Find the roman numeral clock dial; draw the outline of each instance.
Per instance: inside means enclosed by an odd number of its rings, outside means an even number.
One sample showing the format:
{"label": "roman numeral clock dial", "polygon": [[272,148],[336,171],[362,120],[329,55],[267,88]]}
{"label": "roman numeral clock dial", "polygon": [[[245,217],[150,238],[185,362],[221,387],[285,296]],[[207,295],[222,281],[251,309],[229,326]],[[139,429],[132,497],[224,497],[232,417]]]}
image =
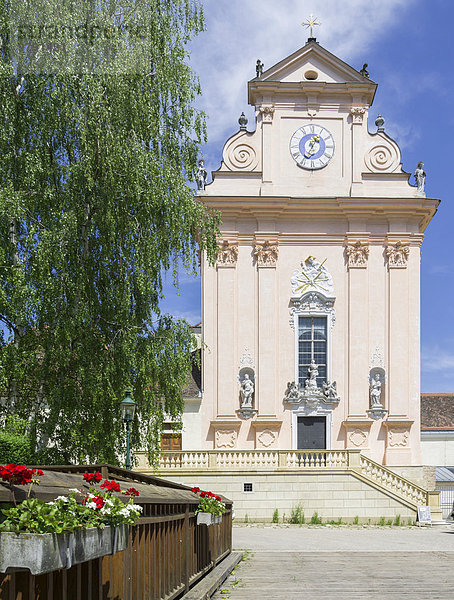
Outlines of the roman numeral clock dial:
{"label": "roman numeral clock dial", "polygon": [[313,170],[320,169],[326,166],[333,157],[335,148],[334,140],[330,132],[322,126],[315,124],[310,124],[299,128],[292,136],[290,142],[290,153],[297,164],[302,168],[309,170]]}

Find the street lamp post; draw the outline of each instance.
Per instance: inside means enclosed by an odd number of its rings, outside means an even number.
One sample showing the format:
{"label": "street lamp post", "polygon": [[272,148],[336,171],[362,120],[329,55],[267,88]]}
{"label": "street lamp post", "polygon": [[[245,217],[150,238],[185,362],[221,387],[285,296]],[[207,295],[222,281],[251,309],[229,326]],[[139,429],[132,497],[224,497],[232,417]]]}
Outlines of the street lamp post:
{"label": "street lamp post", "polygon": [[136,405],[134,401],[130,396],[130,391],[126,391],[126,396],[122,402],[120,403],[122,420],[126,425],[126,461],[125,466],[128,471],[131,467],[130,452],[130,425],[134,418],[135,411]]}

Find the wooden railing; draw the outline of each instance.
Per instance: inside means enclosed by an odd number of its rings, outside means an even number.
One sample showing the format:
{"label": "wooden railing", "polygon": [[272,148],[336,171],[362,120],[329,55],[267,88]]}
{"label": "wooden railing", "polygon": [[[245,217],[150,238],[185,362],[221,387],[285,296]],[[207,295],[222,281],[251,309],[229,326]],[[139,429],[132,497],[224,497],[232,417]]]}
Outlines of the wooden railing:
{"label": "wooden railing", "polygon": [[31,575],[28,571],[0,575],[0,600],[29,600],[33,599],[60,600],[172,600],[186,591],[231,551],[232,514],[230,505],[220,524],[209,526],[197,526],[194,511],[197,505],[181,504],[144,504],[143,515],[131,529],[128,549],[119,553],[77,565],[67,570],[61,570],[38,576]]}

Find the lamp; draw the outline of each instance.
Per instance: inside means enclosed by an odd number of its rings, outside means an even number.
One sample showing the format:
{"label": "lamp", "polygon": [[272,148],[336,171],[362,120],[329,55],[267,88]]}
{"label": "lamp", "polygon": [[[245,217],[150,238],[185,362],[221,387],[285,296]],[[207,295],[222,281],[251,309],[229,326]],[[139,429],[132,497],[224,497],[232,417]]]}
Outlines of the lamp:
{"label": "lamp", "polygon": [[134,400],[130,396],[130,391],[126,391],[126,395],[124,399],[120,403],[121,412],[121,416],[123,421],[126,425],[126,459],[125,468],[129,470],[131,468],[130,451],[130,423],[133,421],[136,407]]}

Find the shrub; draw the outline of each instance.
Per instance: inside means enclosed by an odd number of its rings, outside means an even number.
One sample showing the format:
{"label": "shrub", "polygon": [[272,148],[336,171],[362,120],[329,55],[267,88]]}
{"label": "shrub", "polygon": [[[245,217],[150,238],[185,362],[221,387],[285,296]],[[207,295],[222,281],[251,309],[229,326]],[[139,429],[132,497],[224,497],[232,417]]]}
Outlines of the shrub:
{"label": "shrub", "polygon": [[322,519],[319,517],[318,512],[314,512],[311,518],[310,524],[314,525],[321,524],[322,524]]}
{"label": "shrub", "polygon": [[277,507],[274,511],[272,519],[273,524],[274,523],[279,523],[279,515]]}
{"label": "shrub", "polygon": [[303,509],[303,507],[301,504],[297,504],[294,508],[292,508],[289,520],[289,523],[294,524],[298,524],[300,525],[305,523],[305,517]]}
{"label": "shrub", "polygon": [[394,523],[395,526],[400,526],[402,524],[401,521],[401,517],[399,513],[395,518]]}
{"label": "shrub", "polygon": [[35,455],[32,447],[31,438],[27,435],[18,435],[14,433],[6,432],[0,432],[0,463],[5,464],[13,463],[18,464],[30,464],[34,463]]}
{"label": "shrub", "polygon": [[359,523],[359,516],[355,516],[353,522],[354,525],[358,525]]}

